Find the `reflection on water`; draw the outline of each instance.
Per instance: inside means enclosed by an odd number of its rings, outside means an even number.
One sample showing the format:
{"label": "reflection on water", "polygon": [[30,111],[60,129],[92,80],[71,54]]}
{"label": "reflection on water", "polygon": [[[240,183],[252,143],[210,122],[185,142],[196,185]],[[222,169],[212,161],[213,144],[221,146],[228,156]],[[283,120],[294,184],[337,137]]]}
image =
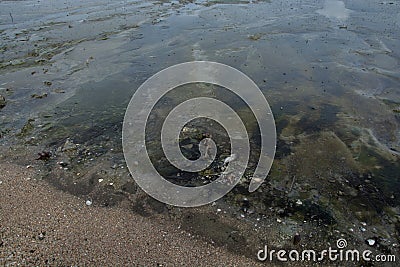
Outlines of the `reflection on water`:
{"label": "reflection on water", "polygon": [[331,0],[326,0],[323,8],[316,11],[317,13],[327,17],[328,18],[333,18],[344,21],[348,18],[351,12],[351,10],[350,10],[345,7],[345,3],[343,1]]}
{"label": "reflection on water", "polygon": [[[378,238],[380,246],[372,249],[395,252],[399,243],[400,190],[400,75],[399,70],[400,50],[398,18],[400,7],[399,2],[353,1],[284,1],[237,1],[234,5],[225,1],[93,1],[50,4],[46,1],[4,1],[0,4],[1,68],[0,95],[5,97],[7,104],[0,112],[0,141],[4,149],[12,145],[37,153],[43,149],[52,151],[52,159],[40,166],[42,176],[58,187],[77,195],[90,195],[94,202],[107,206],[117,205],[128,191],[134,210],[145,216],[166,212],[165,217],[203,235],[209,235],[200,227],[207,224],[214,236],[216,232],[237,231],[236,240],[248,240],[241,245],[226,235],[217,236],[218,244],[226,243],[236,253],[257,249],[267,243],[278,248],[288,246],[295,232],[302,232],[303,242],[326,248],[327,243],[343,235],[358,246],[367,246],[364,241],[372,236]],[[211,60],[230,65],[244,72],[256,82],[269,101],[277,123],[278,141],[277,154],[268,181],[256,193],[248,194],[247,187],[252,173],[250,167],[242,182],[227,196],[217,203],[198,210],[201,216],[190,211],[189,217],[179,215],[182,211],[157,203],[140,193],[127,172],[121,149],[121,125],[125,109],[133,93],[144,80],[165,67],[190,60]],[[198,93],[182,90],[175,95],[166,97],[160,105],[160,111],[192,95],[209,94],[232,104],[251,127],[254,118],[236,101],[217,89]],[[193,124],[182,137],[183,151],[189,157],[195,157],[198,151],[192,150],[203,136],[208,122],[202,122],[196,128]],[[230,152],[223,143],[218,162],[204,172],[196,173],[187,178],[199,183],[208,183],[221,168],[221,162]],[[214,213],[217,209],[226,211],[231,217],[230,225],[222,224]],[[174,180],[182,174],[165,166],[164,171]],[[255,129],[251,146],[257,151],[257,133]],[[61,160],[69,165],[67,171],[58,167]],[[19,14],[15,11],[23,4],[30,3],[34,8],[21,7]],[[158,124],[156,112],[150,123]],[[14,16],[14,22],[9,21],[10,11]],[[34,94],[47,97],[34,98]],[[213,131],[222,132],[217,126]]]}

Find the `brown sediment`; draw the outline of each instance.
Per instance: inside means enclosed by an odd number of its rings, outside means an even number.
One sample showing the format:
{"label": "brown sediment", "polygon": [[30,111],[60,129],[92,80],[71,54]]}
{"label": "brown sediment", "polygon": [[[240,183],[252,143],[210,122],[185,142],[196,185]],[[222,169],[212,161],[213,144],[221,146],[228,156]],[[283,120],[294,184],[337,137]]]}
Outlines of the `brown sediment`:
{"label": "brown sediment", "polygon": [[175,225],[156,218],[145,218],[122,207],[106,208],[85,205],[86,200],[75,197],[52,187],[45,182],[32,179],[33,171],[11,163],[7,164],[3,163],[0,167],[0,265],[41,266],[45,265],[54,266],[130,266],[134,265],[145,266],[155,266],[159,264],[171,266],[193,265],[198,266],[256,266],[257,262],[243,256],[233,254],[222,247],[217,248],[203,240],[197,238]]}

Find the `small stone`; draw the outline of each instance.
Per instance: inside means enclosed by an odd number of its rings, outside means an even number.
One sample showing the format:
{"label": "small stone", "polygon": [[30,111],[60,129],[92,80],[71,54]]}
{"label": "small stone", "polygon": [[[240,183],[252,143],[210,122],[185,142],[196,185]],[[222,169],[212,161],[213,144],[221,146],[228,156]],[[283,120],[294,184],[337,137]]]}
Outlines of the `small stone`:
{"label": "small stone", "polygon": [[99,184],[100,183],[103,182],[104,179],[100,179],[102,178],[98,179]]}
{"label": "small stone", "polygon": [[46,235],[42,232],[43,233],[40,233],[38,237],[40,239],[38,240],[43,240],[45,236]]}
{"label": "small stone", "polygon": [[40,99],[47,97],[49,95],[46,93],[44,93],[40,95],[35,93],[36,94],[33,94],[32,93],[31,98]]}
{"label": "small stone", "polygon": [[59,162],[57,162],[57,164],[64,168],[69,165],[68,164],[68,163],[61,161]]}
{"label": "small stone", "polygon": [[279,223],[281,223],[283,221],[280,219],[278,217],[276,221]]}
{"label": "small stone", "polygon": [[368,239],[367,238],[366,243],[370,246],[374,246],[376,244],[376,240],[372,238]]}
{"label": "small stone", "polygon": [[297,205],[302,205],[303,204],[301,200],[299,198],[296,202]]}
{"label": "small stone", "polygon": [[86,202],[85,202],[87,206],[91,206],[92,205],[92,201],[90,200],[86,200]]}
{"label": "small stone", "polygon": [[47,86],[51,86],[52,84],[52,82],[50,81],[44,81],[43,83]]}

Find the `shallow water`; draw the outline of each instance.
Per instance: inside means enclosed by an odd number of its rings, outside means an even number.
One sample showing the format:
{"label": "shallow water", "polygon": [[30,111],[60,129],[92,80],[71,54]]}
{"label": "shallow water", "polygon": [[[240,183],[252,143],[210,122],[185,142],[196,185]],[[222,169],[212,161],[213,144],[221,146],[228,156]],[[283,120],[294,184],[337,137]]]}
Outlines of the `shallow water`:
{"label": "shallow water", "polygon": [[[238,222],[251,225],[263,216],[271,217],[272,222],[265,219],[264,225],[273,224],[273,231],[290,235],[297,230],[312,232],[312,218],[319,218],[323,225],[335,224],[335,229],[360,243],[369,235],[381,236],[390,241],[385,247],[398,243],[399,190],[400,172],[400,72],[400,3],[367,1],[253,1],[239,1],[230,4],[226,1],[103,1],[4,1],[0,3],[1,69],[0,94],[6,97],[8,105],[0,111],[2,146],[28,146],[34,150],[48,149],[55,154],[54,162],[61,159],[69,162],[69,171],[54,171],[54,164],[47,162],[45,176],[57,186],[79,195],[96,194],[93,188],[99,177],[112,183],[113,190],[127,190],[132,182],[125,168],[120,141],[123,116],[129,100],[140,84],[153,74],[171,65],[192,60],[210,60],[230,65],[242,71],[255,81],[269,101],[277,124],[278,139],[277,155],[267,184],[257,193],[249,196],[243,184],[217,204],[230,210],[230,214],[243,215]],[[377,229],[375,233],[349,232],[358,222],[366,220]],[[182,90],[174,96],[166,99],[164,105],[169,108],[179,100],[194,96],[190,90]],[[239,102],[215,90],[212,95],[232,103],[236,109],[242,108]],[[55,174],[65,176],[65,184],[48,177]],[[290,227],[276,224],[275,216],[285,219]],[[78,145],[69,150],[64,148],[67,139]],[[243,212],[243,197],[249,198],[250,204]],[[301,209],[294,204],[299,199],[305,203]],[[38,99],[31,96],[47,93],[46,97]],[[114,195],[113,200],[104,200],[109,205],[119,197]],[[262,244],[253,240],[252,249]],[[77,178],[74,173],[90,173]],[[326,226],[323,230],[330,234],[332,229]],[[257,151],[257,136],[252,145]],[[197,175],[202,179],[210,173]],[[376,215],[385,219],[376,221]]]}

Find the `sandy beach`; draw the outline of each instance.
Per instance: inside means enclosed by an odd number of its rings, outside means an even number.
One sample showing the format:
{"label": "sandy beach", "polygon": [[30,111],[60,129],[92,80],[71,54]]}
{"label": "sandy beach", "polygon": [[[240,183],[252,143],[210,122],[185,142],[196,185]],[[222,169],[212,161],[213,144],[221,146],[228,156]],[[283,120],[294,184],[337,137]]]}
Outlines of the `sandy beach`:
{"label": "sandy beach", "polygon": [[235,255],[222,248],[217,248],[185,231],[179,229],[179,225],[174,225],[155,218],[146,218],[128,211],[122,207],[110,208],[87,206],[84,200],[55,189],[43,181],[33,180],[31,171],[17,165],[2,163],[0,167],[0,189],[1,193],[0,204],[0,266],[7,266],[258,266],[257,262],[242,256]]}

